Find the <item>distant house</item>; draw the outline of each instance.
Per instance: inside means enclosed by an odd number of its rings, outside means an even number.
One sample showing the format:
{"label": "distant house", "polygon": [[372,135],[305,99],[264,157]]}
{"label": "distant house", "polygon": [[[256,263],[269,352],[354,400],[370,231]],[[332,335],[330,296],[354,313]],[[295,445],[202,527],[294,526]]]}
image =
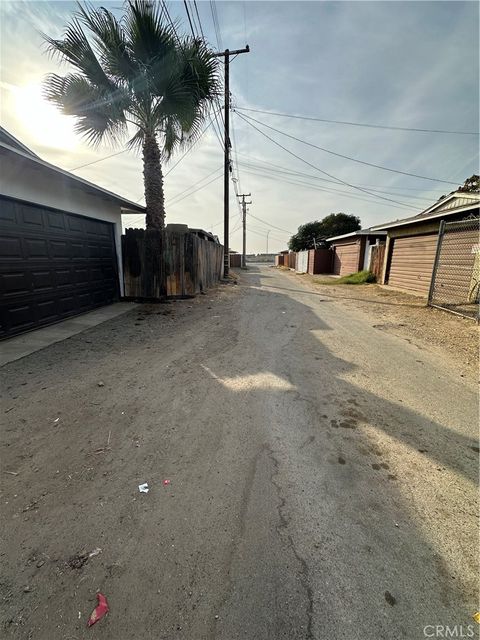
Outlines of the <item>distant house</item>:
{"label": "distant house", "polygon": [[146,208],[44,161],[4,129],[0,127],[0,161],[2,166],[0,185],[0,338],[18,334],[116,301],[123,293],[123,283],[121,254],[122,212],[144,212]]}
{"label": "distant house", "polygon": [[364,229],[332,237],[326,239],[334,253],[333,258],[333,266],[332,270],[333,274],[341,276],[354,273],[369,268],[371,247],[374,245],[384,243],[387,235],[386,231],[381,230],[375,231],[372,229]]}
{"label": "distant house", "polygon": [[415,216],[372,227],[371,231],[387,233],[385,256],[381,283],[409,291],[427,297],[429,291],[436,251],[439,227],[441,220],[448,222],[462,220],[470,216],[479,214],[480,194],[457,191],[438,201],[426,210]]}

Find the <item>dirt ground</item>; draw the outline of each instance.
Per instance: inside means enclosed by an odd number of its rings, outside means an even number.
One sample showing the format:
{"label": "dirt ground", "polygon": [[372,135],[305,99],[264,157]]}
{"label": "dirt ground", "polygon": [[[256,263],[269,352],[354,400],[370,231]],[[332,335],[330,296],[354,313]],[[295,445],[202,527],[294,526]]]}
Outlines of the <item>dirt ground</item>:
{"label": "dirt ground", "polygon": [[[1,368],[3,429],[0,435],[0,496],[1,520],[0,637],[15,640],[423,640],[425,625],[461,625],[469,631],[478,596],[477,519],[478,446],[478,389],[449,351],[406,331],[404,317],[435,318],[439,328],[454,323],[469,335],[472,326],[437,312],[398,304],[401,299],[365,288],[372,301],[363,301],[363,289],[311,288],[306,279],[253,264],[236,285],[223,285],[195,299],[155,305],[144,305]],[[85,624],[96,604],[97,591],[106,595],[111,612],[91,628]],[[139,492],[142,483],[149,483],[149,493]]]}
{"label": "dirt ground", "polygon": [[297,278],[303,283],[352,309],[357,307],[377,321],[375,325],[379,330],[386,331],[445,353],[452,364],[458,368],[462,374],[473,379],[478,379],[479,367],[479,326],[473,319],[461,317],[432,307],[427,307],[423,298],[374,284],[356,285],[340,285],[330,284],[326,285],[321,283],[326,277],[318,277],[305,274],[294,274],[289,271],[289,276]]}

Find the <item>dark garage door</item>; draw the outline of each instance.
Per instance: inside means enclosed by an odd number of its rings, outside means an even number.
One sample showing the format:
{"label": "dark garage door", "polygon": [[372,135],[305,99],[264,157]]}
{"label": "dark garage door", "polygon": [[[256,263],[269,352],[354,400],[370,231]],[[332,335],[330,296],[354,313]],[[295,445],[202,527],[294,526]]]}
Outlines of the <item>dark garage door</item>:
{"label": "dark garage door", "polygon": [[107,222],[6,198],[0,196],[0,338],[7,337],[58,321],[113,302],[118,299],[118,276],[113,225]]}

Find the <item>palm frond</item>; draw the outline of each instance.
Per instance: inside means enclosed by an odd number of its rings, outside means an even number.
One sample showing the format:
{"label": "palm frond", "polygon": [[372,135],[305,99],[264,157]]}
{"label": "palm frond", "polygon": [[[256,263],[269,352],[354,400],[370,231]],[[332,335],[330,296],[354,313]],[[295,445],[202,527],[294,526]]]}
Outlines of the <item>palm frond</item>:
{"label": "palm frond", "polygon": [[90,4],[85,4],[84,6],[80,5],[77,14],[79,21],[90,30],[99,53],[101,63],[106,72],[115,78],[117,82],[132,82],[138,74],[139,69],[135,59],[130,56],[124,30],[113,14],[104,7],[96,8]]}
{"label": "palm frond", "polygon": [[143,143],[145,137],[143,129],[138,128],[134,135],[130,138],[126,144],[127,148],[134,151],[139,152],[142,148]]}
{"label": "palm frond", "polygon": [[81,73],[93,84],[98,87],[102,87],[106,89],[113,89],[114,85],[100,64],[84,32],[78,19],[75,18],[66,28],[63,39],[53,39],[46,35],[43,36],[48,44],[48,50],[51,55],[56,56],[62,61],[69,63],[73,66]]}
{"label": "palm frond", "polygon": [[44,94],[47,99],[58,106],[65,115],[74,116],[78,119],[74,129],[82,134],[88,142],[95,146],[105,140],[116,142],[124,136],[127,129],[124,111],[128,101],[120,89],[114,92],[106,91],[96,86],[81,74],[68,74],[64,77],[51,73],[45,80],[44,89]]}
{"label": "palm frond", "polygon": [[127,11],[125,17],[125,32],[131,56],[147,70],[156,62],[169,54],[176,48],[176,41],[175,28],[164,19],[160,3],[146,0],[130,0],[127,5]]}

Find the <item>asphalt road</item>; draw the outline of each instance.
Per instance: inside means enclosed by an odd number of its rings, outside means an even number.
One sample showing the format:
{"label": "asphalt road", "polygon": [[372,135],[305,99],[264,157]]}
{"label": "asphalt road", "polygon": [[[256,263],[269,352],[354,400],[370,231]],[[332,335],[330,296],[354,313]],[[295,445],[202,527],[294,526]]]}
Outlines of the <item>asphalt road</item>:
{"label": "asphalt road", "polygon": [[[307,640],[428,638],[437,624],[479,633],[472,616],[477,606],[477,392],[442,355],[373,327],[372,318],[301,286],[288,275],[267,267],[252,267],[239,284],[191,301],[143,307],[3,367],[2,520],[1,635],[6,638],[77,640],[88,638],[115,640]],[[111,605],[109,615],[89,629],[85,628],[99,589]],[[150,484],[147,495],[137,490],[142,482]]]}

